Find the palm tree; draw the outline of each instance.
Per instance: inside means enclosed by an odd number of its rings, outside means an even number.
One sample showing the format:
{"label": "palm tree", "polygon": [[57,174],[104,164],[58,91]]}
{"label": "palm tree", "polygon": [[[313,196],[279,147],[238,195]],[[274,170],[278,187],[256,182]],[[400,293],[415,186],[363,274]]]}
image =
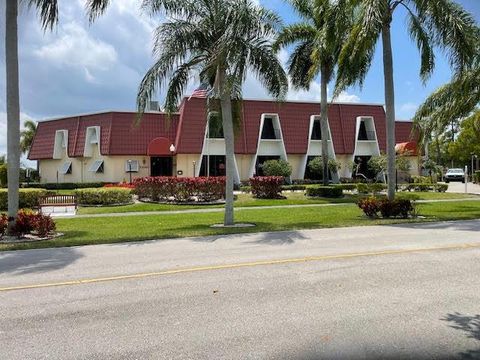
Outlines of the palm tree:
{"label": "palm tree", "polygon": [[32,144],[35,133],[36,132],[37,126],[36,122],[30,120],[26,120],[24,123],[24,130],[21,131],[20,148],[20,149],[23,154],[27,154],[29,151]]}
{"label": "palm tree", "polygon": [[[13,226],[15,217],[18,211],[19,197],[20,151],[20,110],[19,97],[18,34],[18,13],[19,3],[25,2],[28,6],[36,9],[43,28],[45,30],[52,29],[58,21],[58,0],[10,0],[6,1],[5,22],[5,41],[6,75],[7,119],[7,140],[8,170],[8,205],[9,229]],[[94,13],[99,11],[103,11],[108,4],[110,0],[87,0],[87,9],[91,18]]]}
{"label": "palm tree", "polygon": [[401,6],[406,10],[408,21],[408,32],[418,47],[421,55],[420,77],[425,82],[433,72],[435,65],[434,46],[440,47],[448,56],[449,61],[454,71],[459,74],[468,68],[476,54],[478,39],[478,30],[475,20],[459,5],[452,0],[351,0],[352,4],[358,6],[359,20],[354,27],[348,40],[341,52],[339,64],[339,81],[336,87],[337,91],[356,83],[362,84],[371,64],[378,39],[382,38],[385,95],[388,168],[388,198],[393,199],[395,195],[395,105],[391,32],[391,23],[396,10]]}
{"label": "palm tree", "polygon": [[431,94],[418,109],[413,119],[416,128],[420,130],[421,139],[426,142],[433,132],[443,132],[445,128],[449,126],[453,120],[464,118],[475,111],[480,101],[480,56],[472,68],[454,77],[451,82],[441,87]]}
{"label": "palm tree", "polygon": [[352,7],[344,0],[289,0],[290,3],[303,20],[303,22],[287,26],[281,31],[274,45],[276,49],[294,44],[295,48],[291,54],[288,63],[288,70],[292,84],[295,88],[309,90],[311,82],[319,75],[321,79],[321,129],[322,151],[322,162],[323,184],[328,186],[328,121],[327,88],[328,84],[335,75],[335,70],[343,43],[347,38],[352,25],[353,17]]}
{"label": "palm tree", "polygon": [[234,131],[232,111],[232,99],[241,99],[243,82],[247,74],[247,70],[255,74],[273,97],[281,98],[286,95],[288,84],[287,77],[272,48],[271,41],[280,25],[280,19],[273,13],[253,4],[250,0],[199,0],[195,1],[183,0],[146,0],[143,7],[153,14],[162,12],[171,19],[156,28],[154,51],[156,62],[146,74],[141,82],[137,98],[137,105],[140,115],[144,111],[147,103],[158,88],[168,81],[165,105],[166,111],[170,113],[176,111],[189,79],[192,74],[198,73],[202,83],[208,83],[212,89],[212,95],[220,104],[225,143],[226,163],[226,197],[224,225],[234,225],[233,200],[234,174]]}

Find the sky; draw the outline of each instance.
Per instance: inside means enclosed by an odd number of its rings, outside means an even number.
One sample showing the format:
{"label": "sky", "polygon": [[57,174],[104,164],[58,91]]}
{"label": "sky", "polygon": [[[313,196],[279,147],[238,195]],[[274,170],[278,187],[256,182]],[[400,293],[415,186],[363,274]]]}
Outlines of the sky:
{"label": "sky", "polygon": [[[161,18],[152,18],[140,11],[139,0],[113,0],[107,12],[94,23],[90,25],[85,17],[84,6],[86,0],[60,0],[60,22],[53,31],[43,31],[33,9],[22,8],[19,15],[19,47],[21,120],[30,119],[39,121],[58,116],[79,114],[107,110],[134,110],[137,89],[142,77],[154,61],[152,54],[152,32],[161,22]],[[451,73],[447,59],[441,52],[437,52],[436,71],[424,85],[419,78],[419,58],[418,51],[406,31],[405,13],[400,7],[395,15],[392,30],[397,120],[409,120],[418,106],[436,88],[449,81]],[[355,87],[343,92],[337,101],[384,104],[381,44],[376,49],[375,59],[362,89]],[[0,9],[0,119],[0,154],[6,153],[6,110],[4,40],[5,18],[5,2],[1,0]],[[262,5],[277,12],[288,25],[299,20],[285,0],[258,0]],[[291,100],[319,101],[320,85],[318,80],[312,83],[309,91],[289,91],[287,98]],[[258,81],[249,75],[244,87],[244,98],[264,99],[269,98]],[[480,0],[456,0],[462,4],[480,23]],[[186,94],[190,94],[198,84],[198,79],[192,76]],[[285,64],[289,53],[284,49],[279,55],[280,60]],[[162,102],[165,91],[160,91],[157,98]]]}

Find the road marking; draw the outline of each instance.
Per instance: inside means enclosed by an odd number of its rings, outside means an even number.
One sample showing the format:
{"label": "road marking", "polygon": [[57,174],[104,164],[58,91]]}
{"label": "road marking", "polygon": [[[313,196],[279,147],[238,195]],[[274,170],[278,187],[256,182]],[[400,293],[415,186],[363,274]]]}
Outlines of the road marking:
{"label": "road marking", "polygon": [[218,265],[202,266],[188,268],[174,269],[145,273],[141,273],[98,278],[82,279],[67,281],[14,286],[0,288],[0,292],[4,292],[18,290],[23,290],[54,287],[67,286],[107,282],[123,280],[138,279],[160,276],[207,271],[231,269],[272,265],[301,263],[317,261],[334,260],[373,256],[393,255],[398,254],[417,253],[446,250],[455,250],[475,248],[480,248],[480,244],[470,244],[466,243],[446,246],[414,249],[404,249],[357,253],[351,253],[331,255],[313,256],[297,258],[257,261],[252,262],[238,263]]}

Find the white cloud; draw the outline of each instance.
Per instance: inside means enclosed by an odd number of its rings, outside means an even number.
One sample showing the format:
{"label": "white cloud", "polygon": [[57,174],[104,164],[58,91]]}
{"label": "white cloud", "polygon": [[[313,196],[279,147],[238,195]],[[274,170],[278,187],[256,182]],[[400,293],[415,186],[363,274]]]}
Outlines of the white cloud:
{"label": "white cloud", "polygon": [[342,91],[337,97],[335,100],[336,102],[353,103],[359,103],[360,101],[360,97],[354,94],[349,94],[348,92],[344,91]]}
{"label": "white cloud", "polygon": [[106,70],[117,61],[117,53],[113,46],[102,41],[91,37],[84,28],[75,22],[71,22],[62,27],[62,35],[50,43],[43,45],[33,53],[41,60],[49,62],[58,66],[68,66],[79,67],[85,69],[89,72],[93,70]]}

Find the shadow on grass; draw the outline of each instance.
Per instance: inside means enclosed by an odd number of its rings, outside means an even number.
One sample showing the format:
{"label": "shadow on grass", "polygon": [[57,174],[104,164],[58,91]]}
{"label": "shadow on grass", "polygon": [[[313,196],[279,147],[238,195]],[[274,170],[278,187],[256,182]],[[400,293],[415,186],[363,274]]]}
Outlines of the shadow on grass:
{"label": "shadow on grass", "polygon": [[[449,326],[454,329],[462,331],[466,334],[467,338],[474,339],[480,341],[480,315],[464,315],[457,312],[450,314],[448,314],[443,318],[441,320],[451,323]],[[461,359],[480,359],[480,342],[478,345],[478,349],[474,350],[469,350],[458,354]]]}
{"label": "shadow on grass", "polygon": [[6,252],[0,253],[0,274],[8,273],[21,275],[35,273],[47,272],[62,269],[75,262],[83,256],[75,248],[65,248],[57,249],[53,248],[51,249],[44,249],[37,251],[22,251]]}

